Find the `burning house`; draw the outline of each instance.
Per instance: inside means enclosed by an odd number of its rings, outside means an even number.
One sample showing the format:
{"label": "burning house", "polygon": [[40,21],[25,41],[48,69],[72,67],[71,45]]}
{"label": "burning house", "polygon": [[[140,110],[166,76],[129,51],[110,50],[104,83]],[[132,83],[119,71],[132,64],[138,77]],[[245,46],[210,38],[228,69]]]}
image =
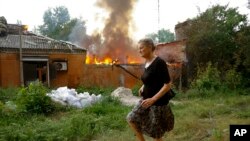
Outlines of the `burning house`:
{"label": "burning house", "polygon": [[[131,36],[135,30],[134,28],[132,14],[136,0],[98,0],[96,5],[106,11],[108,16],[102,19],[104,24],[104,28],[99,30],[86,38],[80,43],[81,48],[70,43],[56,40],[42,36],[28,33],[23,29],[19,32],[21,26],[13,25],[8,25],[9,33],[0,37],[0,86],[17,86],[21,84],[27,85],[30,81],[39,80],[45,83],[49,86],[62,86],[75,87],[79,85],[88,86],[110,87],[111,86],[115,87],[122,86],[131,88],[138,84],[141,84],[140,77],[144,69],[144,60],[140,56],[135,43]],[[163,58],[169,64],[170,75],[173,80],[180,78],[182,64],[185,62],[185,40],[179,40],[169,43],[162,43],[157,45],[156,54]]]}
{"label": "burning house", "polygon": [[84,42],[84,46],[87,50],[86,64],[84,68],[84,73],[88,76],[82,79],[86,80],[82,82],[85,84],[83,85],[113,86],[123,86],[131,88],[141,81],[138,78],[141,74],[143,70],[143,66],[142,64],[143,60],[140,56],[136,48],[136,44],[134,42],[131,38],[133,21],[132,18],[132,12],[134,5],[136,1],[132,0],[126,0],[128,1],[120,0],[100,0],[95,4],[99,7],[105,10],[108,14],[108,15],[103,22],[104,24],[104,28],[99,30],[99,33],[93,33],[89,40]]}
{"label": "burning house", "polygon": [[86,55],[86,50],[68,42],[59,41],[43,36],[34,34],[27,31],[24,25],[7,24],[8,31],[9,32],[0,37],[0,87],[18,86],[23,85],[28,85],[30,82],[38,80],[49,86],[54,87],[68,86],[69,87],[76,87],[80,85],[89,86],[115,86],[113,87],[121,86],[132,87],[141,81],[136,77],[139,77],[142,71],[142,65],[129,60],[127,56],[127,62],[120,62],[118,59],[104,62],[100,61],[96,58],[94,62],[87,62],[88,58]]}
{"label": "burning house", "polygon": [[[86,75],[89,75],[83,79],[85,79],[84,83],[88,84],[106,86],[120,86],[131,87],[140,82],[139,78],[144,70],[143,64],[144,60],[140,56],[136,49],[136,45],[131,38],[131,35],[133,31],[133,22],[131,14],[132,13],[135,2],[134,0],[126,0],[128,1],[120,0],[99,0],[96,5],[108,12],[108,15],[103,22],[105,23],[104,28],[98,33],[94,33],[90,39],[83,46],[87,49],[86,66],[84,67]],[[176,81],[178,78],[181,82],[182,67],[186,59],[185,54],[186,40],[179,39],[179,35],[182,33],[181,28],[177,29],[176,27],[176,34],[178,34],[178,40],[170,43],[162,43],[158,44],[156,50],[156,54],[163,58],[169,65],[169,69],[170,75],[173,81]],[[93,77],[90,80],[89,77]],[[87,81],[91,80],[91,82]]]}
{"label": "burning house", "polygon": [[43,36],[38,35],[27,32],[26,27],[23,25],[8,24],[7,26],[8,32],[0,37],[0,86],[3,87],[15,86],[26,85],[33,81],[38,80],[49,86],[55,87],[60,86],[65,86],[74,87],[80,84],[83,73],[83,66],[86,55],[86,50],[67,42],[59,41]]}

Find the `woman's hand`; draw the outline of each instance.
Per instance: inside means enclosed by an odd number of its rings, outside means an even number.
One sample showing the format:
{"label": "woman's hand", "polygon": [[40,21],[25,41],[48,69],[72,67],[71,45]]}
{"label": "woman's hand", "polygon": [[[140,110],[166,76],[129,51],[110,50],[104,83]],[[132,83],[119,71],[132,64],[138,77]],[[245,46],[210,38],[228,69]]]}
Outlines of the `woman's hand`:
{"label": "woman's hand", "polygon": [[147,108],[153,105],[156,101],[154,98],[148,98],[144,100],[143,99],[142,104],[141,102],[142,107]]}

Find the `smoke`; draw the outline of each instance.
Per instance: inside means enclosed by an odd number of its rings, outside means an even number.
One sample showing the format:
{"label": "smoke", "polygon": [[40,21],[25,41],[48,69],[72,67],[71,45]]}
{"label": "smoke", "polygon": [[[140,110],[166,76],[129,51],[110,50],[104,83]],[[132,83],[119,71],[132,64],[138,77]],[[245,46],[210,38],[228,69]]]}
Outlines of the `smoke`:
{"label": "smoke", "polygon": [[250,0],[248,0],[248,7],[250,10]]}
{"label": "smoke", "polygon": [[[122,63],[126,63],[127,60],[133,58],[140,58],[137,51],[136,51],[134,42],[131,38],[131,36],[133,28],[133,21],[132,14],[136,0],[98,0],[96,4],[96,6],[97,6],[103,9],[108,12],[108,17],[104,20],[105,25],[101,33],[93,34],[89,42],[93,44],[88,44],[88,50],[93,53],[99,58],[110,57],[113,59],[117,59]],[[97,43],[94,41],[98,41]]]}
{"label": "smoke", "polygon": [[74,27],[73,27],[71,32],[68,38],[70,39],[68,40],[79,46],[81,46],[84,38],[86,37],[86,29],[85,22],[80,19],[74,19],[73,21],[72,19],[72,24],[74,24]]}

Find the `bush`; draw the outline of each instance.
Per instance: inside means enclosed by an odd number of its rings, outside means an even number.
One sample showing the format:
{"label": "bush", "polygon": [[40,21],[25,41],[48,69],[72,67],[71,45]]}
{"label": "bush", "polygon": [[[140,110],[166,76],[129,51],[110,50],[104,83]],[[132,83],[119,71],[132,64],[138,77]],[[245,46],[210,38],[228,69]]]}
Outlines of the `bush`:
{"label": "bush", "polygon": [[0,101],[0,113],[1,115],[4,107],[4,104]]}
{"label": "bush", "polygon": [[19,88],[11,87],[7,87],[9,88],[0,88],[0,101],[2,101],[4,103],[8,101],[14,101],[19,90]]}
{"label": "bush", "polygon": [[17,96],[16,102],[18,109],[22,112],[34,113],[41,114],[46,114],[51,113],[54,109],[55,111],[55,107],[51,99],[46,95],[48,91],[49,90],[45,87],[44,87],[42,83],[38,82],[34,82],[29,84],[29,86],[25,88],[21,88]]}
{"label": "bush", "polygon": [[227,71],[225,75],[225,79],[224,83],[225,81],[225,86],[230,89],[232,90],[235,89],[239,88],[241,85],[242,80],[242,76],[238,73],[234,70],[236,69],[231,69]]}
{"label": "bush", "polygon": [[87,93],[92,94],[96,94],[96,95],[100,94],[104,96],[109,96],[112,92],[114,89],[115,88],[109,87],[104,88],[100,87],[95,87],[97,86],[91,87],[80,86],[76,89],[77,93],[89,92]]}
{"label": "bush", "polygon": [[199,92],[205,93],[209,90],[217,90],[219,89],[221,85],[220,78],[220,74],[219,70],[215,67],[212,66],[211,63],[208,63],[208,64],[204,71],[199,68],[198,67],[198,72],[196,80],[194,80],[192,84],[191,83],[192,88],[196,88],[200,91]]}

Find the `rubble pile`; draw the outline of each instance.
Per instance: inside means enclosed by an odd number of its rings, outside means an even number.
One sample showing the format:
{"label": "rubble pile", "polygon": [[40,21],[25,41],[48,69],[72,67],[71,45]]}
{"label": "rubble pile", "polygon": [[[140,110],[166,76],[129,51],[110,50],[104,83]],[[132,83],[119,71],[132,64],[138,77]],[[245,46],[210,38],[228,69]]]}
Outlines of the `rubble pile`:
{"label": "rubble pile", "polygon": [[59,103],[63,105],[67,105],[79,108],[83,108],[91,105],[101,100],[102,98],[101,94],[95,95],[97,94],[90,94],[87,92],[81,93],[77,93],[75,89],[70,89],[66,87],[59,87],[57,90],[53,90],[49,93],[46,94],[52,99],[52,101]]}
{"label": "rubble pile", "polygon": [[132,90],[128,88],[120,87],[119,87],[111,93],[111,96],[118,98],[121,102],[123,104],[128,106],[132,106],[136,104],[140,99],[140,97],[135,96],[132,94]]}

